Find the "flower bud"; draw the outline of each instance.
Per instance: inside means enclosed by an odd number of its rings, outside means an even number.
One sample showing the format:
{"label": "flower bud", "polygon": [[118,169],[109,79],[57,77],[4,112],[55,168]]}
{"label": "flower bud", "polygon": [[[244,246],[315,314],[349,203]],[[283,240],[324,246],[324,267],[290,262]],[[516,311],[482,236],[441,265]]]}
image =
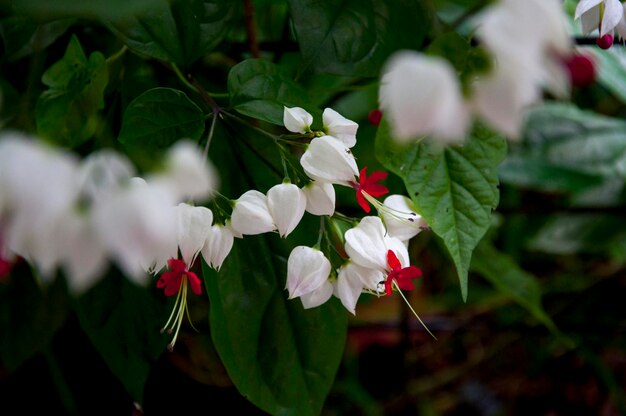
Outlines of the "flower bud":
{"label": "flower bud", "polygon": [[268,208],[281,237],[285,237],[293,231],[303,217],[307,202],[305,194],[298,186],[288,183],[283,183],[274,186],[267,193]]}
{"label": "flower bud", "polygon": [[284,106],[283,122],[287,130],[291,132],[304,134],[305,133],[310,132],[310,127],[313,121],[312,115],[302,108],[298,107],[288,108]]}
{"label": "flower bud", "polygon": [[311,178],[318,181],[339,184],[346,186],[350,186],[350,184],[359,173],[355,159],[350,150],[340,141],[330,136],[324,136],[313,139],[305,152],[301,158],[300,162],[306,174]]}
{"label": "flower bud", "polygon": [[306,211],[312,214],[322,216],[322,215],[333,216],[335,209],[335,191],[333,185],[329,183],[320,182],[316,181],[312,181],[302,189],[306,197]]}
{"label": "flower bud", "polygon": [[220,269],[225,259],[231,251],[234,241],[234,237],[231,231],[227,226],[219,225],[212,225],[205,243],[201,251],[203,257],[206,263],[217,270]]}
{"label": "flower bud", "polygon": [[336,138],[346,145],[347,147],[352,148],[356,143],[356,135],[358,127],[358,124],[353,121],[346,118],[331,108],[326,108],[323,113],[323,121],[324,129],[327,134],[328,135]]}
{"label": "flower bud", "polygon": [[270,213],[266,196],[258,191],[254,190],[249,190],[242,195],[235,203],[232,214],[231,219],[232,226],[235,232],[239,234],[255,235],[272,231],[276,229],[273,218]]}

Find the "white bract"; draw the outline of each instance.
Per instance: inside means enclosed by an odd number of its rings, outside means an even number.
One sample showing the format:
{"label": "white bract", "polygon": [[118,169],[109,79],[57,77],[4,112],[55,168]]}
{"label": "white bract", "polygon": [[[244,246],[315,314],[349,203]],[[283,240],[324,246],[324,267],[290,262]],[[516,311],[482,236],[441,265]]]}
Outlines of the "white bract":
{"label": "white bract", "polygon": [[298,107],[289,108],[284,106],[283,122],[287,130],[296,133],[301,133],[303,134],[311,131],[310,127],[313,121],[312,115],[302,108]]}
{"label": "white bract", "polygon": [[331,108],[326,108],[323,113],[323,127],[327,135],[332,136],[344,143],[347,147],[352,148],[356,143],[356,135],[358,128],[358,124],[353,121],[346,118]]}
{"label": "white bract", "polygon": [[319,287],[308,293],[301,295],[300,298],[304,308],[307,309],[313,308],[319,306],[327,301],[332,296],[333,292],[333,284],[329,280],[325,280]]}
{"label": "white bract", "polygon": [[330,183],[312,181],[302,189],[306,197],[306,211],[314,215],[322,216],[323,215],[332,216],[335,210],[336,194],[333,185]]}
{"label": "white bract", "polygon": [[201,151],[193,142],[187,140],[183,140],[178,142],[168,150],[165,161],[165,167],[164,171],[149,178],[147,182],[153,182],[161,186],[167,187],[177,201],[181,201],[187,199],[194,199],[199,200],[208,198],[211,193],[218,186],[218,176],[215,169],[203,155]]}
{"label": "white bract", "polygon": [[250,190],[243,193],[235,203],[231,217],[231,225],[236,234],[245,235],[254,235],[269,232],[275,230],[276,226],[269,210],[267,196],[256,190]]}
{"label": "white bract", "polygon": [[403,195],[395,195],[387,196],[383,202],[385,209],[378,210],[385,224],[389,236],[395,237],[404,242],[406,242],[423,230],[427,225],[420,215],[416,213],[416,207],[411,199]]}
{"label": "white bract", "polygon": [[354,315],[355,313],[355,308],[358,300],[364,288],[374,291],[378,291],[379,283],[384,282],[385,276],[381,271],[360,266],[353,262],[348,262],[339,269],[337,280],[334,285],[334,295],[339,298],[345,308]]}
{"label": "white bract", "polygon": [[[617,26],[624,20],[624,8],[622,4],[619,0],[581,0],[576,7],[575,19],[581,19],[582,29],[583,33],[587,34],[598,28],[600,36],[612,33],[614,29],[621,29]],[[620,37],[624,38],[624,34],[618,30]]]}
{"label": "white bract", "polygon": [[[176,207],[177,221],[177,244],[180,250],[183,259],[186,265],[191,268],[197,255],[205,245],[208,236],[210,232],[213,220],[213,214],[211,210],[203,206],[192,206],[185,203],[181,203]],[[177,253],[175,252],[165,260],[166,262],[170,258],[178,258]]]}
{"label": "white bract", "polygon": [[331,136],[323,136],[313,139],[305,152],[301,157],[300,162],[306,174],[312,179],[317,181],[337,184],[348,186],[359,176],[358,168],[355,160],[349,148],[342,142]]}
{"label": "white bract", "polygon": [[[287,278],[286,289],[288,290],[290,299],[311,293],[321,287],[328,280],[331,270],[331,266],[330,262],[321,251],[307,246],[297,246],[292,250],[288,259],[287,268]],[[330,292],[332,293],[332,286]]]}
{"label": "white bract", "polygon": [[307,203],[306,197],[304,193],[298,186],[288,183],[283,183],[273,186],[267,193],[267,204],[270,213],[281,237],[285,237],[293,231],[303,217]]}
{"label": "white bract", "polygon": [[217,270],[220,269],[225,259],[232,249],[234,241],[234,237],[231,229],[227,226],[217,224],[212,226],[201,252],[204,259],[207,264]]}

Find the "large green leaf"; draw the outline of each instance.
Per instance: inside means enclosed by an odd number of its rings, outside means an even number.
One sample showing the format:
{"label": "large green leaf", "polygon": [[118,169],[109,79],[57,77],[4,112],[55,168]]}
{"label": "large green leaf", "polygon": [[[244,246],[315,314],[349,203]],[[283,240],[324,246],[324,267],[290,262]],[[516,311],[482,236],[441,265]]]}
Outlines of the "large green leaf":
{"label": "large green leaf", "polygon": [[298,299],[288,301],[285,289],[286,262],[274,254],[276,247],[268,245],[266,236],[254,236],[236,241],[233,249],[219,273],[215,273],[204,265],[204,278],[210,301],[210,324],[215,345],[230,376],[240,392],[258,407],[274,415],[314,415],[319,414],[335,377],[343,352],[348,314],[334,298],[318,308],[305,310]]}
{"label": "large green leaf", "polygon": [[65,19],[53,21],[48,23],[40,24],[24,17],[11,16],[0,21],[0,31],[5,49],[3,58],[13,61],[33,53],[41,51],[49,46],[62,35],[75,21],[71,19]]}
{"label": "large green leaf", "polygon": [[596,65],[598,73],[598,81],[608,90],[621,100],[626,103],[626,51],[621,47],[615,47],[607,50],[603,50],[599,48],[589,48],[588,52],[592,54],[596,61]]}
{"label": "large green leaf", "polygon": [[20,0],[12,2],[13,8],[17,14],[31,17],[40,20],[47,21],[67,17],[71,17],[93,19],[119,19],[150,8],[154,4],[154,0],[109,0],[105,1],[97,0],[56,0],[52,1],[48,0]]}
{"label": "large green leaf", "polygon": [[159,301],[145,288],[137,286],[118,274],[110,274],[95,287],[76,301],[76,309],[81,326],[112,371],[122,382],[131,396],[140,404],[143,398],[143,390],[152,364],[164,350],[169,338],[162,335],[160,329],[165,321],[167,313],[164,302]]}
{"label": "large green leaf", "polygon": [[463,300],[467,298],[467,274],[473,250],[491,224],[491,211],[497,207],[499,199],[497,167],[506,154],[506,143],[503,138],[479,127],[463,146],[442,147],[432,143],[427,139],[405,148],[397,146],[391,137],[389,125],[383,120],[377,134],[377,157],[384,166],[398,175],[403,179],[409,194],[415,203],[418,210],[435,234],[442,238],[457,268]]}
{"label": "large green leaf", "polygon": [[248,59],[234,66],[231,70],[228,77],[228,88],[231,99],[231,105],[242,114],[261,119],[279,125],[283,125],[283,114],[284,106],[291,107],[301,107],[306,109],[315,116],[320,112],[309,104],[308,93],[301,87],[281,72],[279,67],[268,61],[256,59]]}
{"label": "large green leaf", "polygon": [[571,104],[548,104],[537,108],[529,113],[523,137],[523,142],[521,146],[512,148],[515,154],[520,155],[528,159],[541,161],[557,167],[566,168],[588,175],[595,175],[608,178],[618,176],[626,179],[626,122],[579,109]]}
{"label": "large green leaf", "polygon": [[422,2],[407,0],[397,0],[392,2],[380,0],[329,0],[325,1],[307,0],[288,0],[297,38],[303,55],[304,66],[312,65],[317,71],[353,76],[377,76],[381,67],[392,52],[401,49],[419,49],[429,29],[431,17]]}
{"label": "large green leaf", "polygon": [[51,66],[42,76],[42,82],[50,88],[43,92],[38,100],[36,108],[36,121],[39,134],[57,143],[70,147],[78,145],[89,139],[96,133],[99,123],[98,111],[104,107],[104,91],[108,81],[108,72],[104,56],[99,52],[94,52],[87,58],[77,38],[73,36],[62,59]]}
{"label": "large green leaf", "polygon": [[140,95],[129,104],[124,113],[121,130],[117,140],[121,142],[136,147],[144,146],[148,149],[166,148],[180,139],[187,138],[198,141],[204,131],[205,123],[205,116],[202,110],[181,91],[169,88],[153,88]]}
{"label": "large green leaf", "polygon": [[483,240],[476,249],[471,264],[471,270],[477,272],[494,285],[496,289],[509,296],[517,303],[529,311],[534,317],[556,335],[558,330],[554,323],[543,308],[541,300],[542,296],[541,288],[535,277],[521,269],[514,259],[499,251],[488,242]]}
{"label": "large green leaf", "polygon": [[214,49],[226,35],[239,15],[241,3],[228,0],[154,0],[149,9],[130,17],[110,21],[110,27],[122,40],[130,48],[139,53],[154,58],[179,64],[188,65]]}

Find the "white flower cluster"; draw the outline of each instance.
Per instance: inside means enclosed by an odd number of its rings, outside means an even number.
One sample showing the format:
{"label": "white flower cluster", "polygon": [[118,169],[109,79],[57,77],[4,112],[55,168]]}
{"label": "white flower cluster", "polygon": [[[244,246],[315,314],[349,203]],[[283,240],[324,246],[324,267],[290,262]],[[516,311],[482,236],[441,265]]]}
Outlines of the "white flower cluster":
{"label": "white flower cluster", "polygon": [[513,138],[518,137],[527,107],[538,102],[542,96],[544,87],[560,98],[569,94],[570,82],[566,61],[573,51],[561,0],[500,0],[486,9],[475,21],[476,36],[492,57],[493,64],[490,73],[475,76],[464,94],[455,70],[449,62],[444,59],[416,52],[402,51],[391,57],[383,73],[379,95],[381,107],[389,119],[394,137],[401,142],[409,142],[425,135],[446,143],[463,141],[472,125],[474,116],[480,118],[496,130]]}
{"label": "white flower cluster", "polygon": [[[217,183],[217,175],[193,143],[181,140],[167,152],[163,169],[144,178],[136,177],[133,165],[123,156],[110,150],[103,150],[93,153],[81,161],[75,156],[51,147],[34,138],[16,133],[3,133],[0,137],[0,258],[10,262],[20,256],[37,268],[44,280],[50,280],[59,266],[64,271],[71,292],[81,293],[93,286],[106,272],[108,261],[112,260],[131,279],[140,285],[147,281],[146,269],[156,270],[164,266],[168,256],[177,257],[176,249],[179,243],[187,261],[199,239],[214,264],[218,264],[221,240],[219,233],[210,231],[210,211],[201,218],[189,215],[185,205],[175,205],[183,200],[208,198]],[[208,224],[209,229],[195,227]]]}
{"label": "white flower cluster", "polygon": [[[376,206],[382,218],[375,216],[364,217],[358,225],[345,233],[345,251],[349,258],[334,271],[329,259],[318,248],[299,246],[293,249],[288,259],[286,288],[291,298],[300,298],[304,308],[313,308],[325,303],[333,294],[340,299],[345,308],[353,314],[360,294],[365,292],[379,294],[384,293],[384,285],[392,286],[388,276],[393,268],[388,259],[388,252],[392,250],[403,268],[409,268],[408,241],[426,227],[410,199],[401,195],[390,195],[381,204],[369,194],[373,188],[366,182],[365,171],[360,171],[350,150],[356,143],[357,124],[345,118],[328,107],[323,114],[324,133],[313,139],[302,156],[300,162],[306,174],[319,186],[331,186],[335,184],[352,187],[363,194],[366,200]],[[302,108],[285,108],[284,123],[289,131],[300,133],[310,133],[313,117]],[[335,210],[330,210],[323,215],[330,215]]]}

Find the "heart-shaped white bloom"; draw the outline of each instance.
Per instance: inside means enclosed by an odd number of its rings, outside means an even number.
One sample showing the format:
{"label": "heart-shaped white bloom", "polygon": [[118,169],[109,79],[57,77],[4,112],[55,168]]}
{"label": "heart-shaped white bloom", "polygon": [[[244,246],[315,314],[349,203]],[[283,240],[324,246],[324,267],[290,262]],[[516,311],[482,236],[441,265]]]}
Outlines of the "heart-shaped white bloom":
{"label": "heart-shaped white bloom", "polygon": [[331,136],[323,136],[313,139],[305,152],[301,157],[300,162],[306,174],[312,179],[318,181],[344,185],[349,186],[359,174],[356,162],[349,148],[345,146],[342,142]]}
{"label": "heart-shaped white bloom", "polygon": [[334,188],[331,183],[312,181],[302,189],[306,197],[306,211],[312,214],[321,216],[324,215],[331,216],[334,214],[336,197]]}
{"label": "heart-shaped white bloom", "polygon": [[[182,257],[186,265],[191,268],[197,255],[204,246],[211,229],[213,218],[213,214],[211,210],[203,206],[192,206],[185,203],[181,203],[176,207],[177,215],[177,244],[180,249]],[[177,258],[174,254],[172,257]]]}
{"label": "heart-shaped white bloom", "polygon": [[306,197],[304,193],[298,186],[288,183],[283,183],[273,186],[267,193],[267,202],[270,213],[281,237],[285,237],[293,231],[303,217],[307,203]]}
{"label": "heart-shaped white bloom", "polygon": [[204,246],[202,249],[202,255],[206,263],[217,270],[220,269],[225,259],[228,255],[233,247],[234,239],[233,233],[229,227],[221,225],[213,225],[209,233]]}
{"label": "heart-shaped white bloom", "polygon": [[276,226],[270,213],[266,196],[260,192],[255,190],[248,190],[235,202],[231,217],[231,225],[236,234],[249,235],[254,235],[269,232],[275,230]]}
{"label": "heart-shaped white bloom", "polygon": [[314,308],[321,305],[330,299],[333,293],[333,284],[327,279],[321,286],[314,290],[308,293],[301,295],[300,298],[304,308],[307,309]]}
{"label": "heart-shaped white bloom", "polygon": [[287,130],[296,133],[305,133],[310,132],[310,127],[313,121],[312,115],[302,108],[298,107],[288,108],[284,106],[283,122]]}
{"label": "heart-shaped white bloom", "polygon": [[289,293],[290,299],[302,296],[312,292],[327,282],[331,270],[331,266],[330,262],[321,251],[307,246],[297,246],[292,251],[288,259],[287,269],[287,282],[286,287]]}
{"label": "heart-shaped white bloom", "polygon": [[[581,19],[583,33],[587,34],[599,28],[601,37],[612,32],[624,18],[624,9],[620,0],[581,0],[576,7],[575,15],[575,19]],[[601,17],[601,15],[601,5],[603,5],[603,12]]]}
{"label": "heart-shaped white bloom", "polygon": [[353,121],[346,118],[331,108],[326,108],[323,113],[323,124],[326,134],[336,138],[346,145],[347,147],[352,148],[356,143],[356,136],[358,128],[358,124]]}
{"label": "heart-shaped white bloom", "polygon": [[377,291],[380,282],[384,282],[384,274],[378,270],[360,266],[353,262],[349,262],[340,268],[337,279],[334,286],[334,295],[339,298],[346,309],[353,314],[355,314],[355,308],[358,300],[364,288]]}

